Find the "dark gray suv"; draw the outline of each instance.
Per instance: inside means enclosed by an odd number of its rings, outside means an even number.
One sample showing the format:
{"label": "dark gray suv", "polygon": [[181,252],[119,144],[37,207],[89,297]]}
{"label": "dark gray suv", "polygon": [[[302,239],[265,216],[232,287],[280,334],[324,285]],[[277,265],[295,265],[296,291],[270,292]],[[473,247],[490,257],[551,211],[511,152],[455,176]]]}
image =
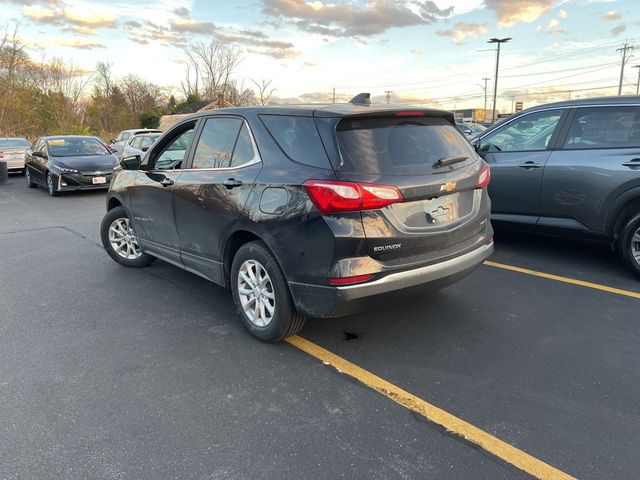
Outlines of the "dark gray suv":
{"label": "dark gray suv", "polygon": [[558,233],[609,240],[636,274],[640,276],[640,96],[621,96],[577,100],[543,105],[526,110],[487,130],[471,143],[491,167],[492,181],[489,191],[492,202],[492,220],[547,233]]}

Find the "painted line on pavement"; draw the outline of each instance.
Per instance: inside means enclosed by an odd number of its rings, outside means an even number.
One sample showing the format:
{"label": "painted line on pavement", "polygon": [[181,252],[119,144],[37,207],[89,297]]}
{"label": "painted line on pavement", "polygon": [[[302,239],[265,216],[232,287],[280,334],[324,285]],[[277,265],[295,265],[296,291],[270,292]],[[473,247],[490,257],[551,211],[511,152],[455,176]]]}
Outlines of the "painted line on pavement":
{"label": "painted line on pavement", "polygon": [[421,415],[431,422],[443,427],[449,432],[460,437],[538,479],[553,480],[575,480],[575,478],[557,469],[453,415],[433,405],[374,374],[323,348],[297,335],[284,339],[290,344],[327,364],[331,365],[338,371],[354,378],[363,384],[408,409]]}
{"label": "painted line on pavement", "polygon": [[594,283],[546,273],[501,263],[490,261],[485,261],[484,265],[525,274],[539,277],[584,287],[633,298],[640,299],[640,293],[616,288]]}

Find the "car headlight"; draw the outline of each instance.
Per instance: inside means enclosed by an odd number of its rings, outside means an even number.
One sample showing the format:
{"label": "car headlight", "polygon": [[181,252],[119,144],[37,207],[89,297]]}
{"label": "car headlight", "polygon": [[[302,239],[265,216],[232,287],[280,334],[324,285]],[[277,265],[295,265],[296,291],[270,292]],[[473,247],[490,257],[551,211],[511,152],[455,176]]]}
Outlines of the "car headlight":
{"label": "car headlight", "polygon": [[73,174],[79,173],[79,170],[65,167],[61,167],[56,165],[52,165],[52,168],[57,171],[61,173],[75,173]]}

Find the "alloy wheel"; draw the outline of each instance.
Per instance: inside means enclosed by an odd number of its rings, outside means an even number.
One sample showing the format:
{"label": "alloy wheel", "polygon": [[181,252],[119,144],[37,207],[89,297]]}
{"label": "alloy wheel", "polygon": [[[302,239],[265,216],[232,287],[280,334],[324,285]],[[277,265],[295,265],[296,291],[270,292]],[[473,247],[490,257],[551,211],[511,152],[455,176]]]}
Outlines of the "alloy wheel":
{"label": "alloy wheel", "polygon": [[251,322],[258,327],[265,327],[269,325],[273,319],[275,311],[275,294],[272,282],[264,266],[255,260],[247,260],[240,266],[237,283],[238,294],[243,311]]}
{"label": "alloy wheel", "polygon": [[128,260],[134,260],[140,257],[142,253],[133,229],[128,218],[116,218],[111,224],[108,231],[109,243],[112,249],[121,257]]}
{"label": "alloy wheel", "polygon": [[631,256],[640,266],[640,228],[638,228],[633,235],[630,246],[631,250]]}
{"label": "alloy wheel", "polygon": [[52,178],[50,174],[47,174],[47,187],[50,194],[53,195],[55,192],[55,190]]}

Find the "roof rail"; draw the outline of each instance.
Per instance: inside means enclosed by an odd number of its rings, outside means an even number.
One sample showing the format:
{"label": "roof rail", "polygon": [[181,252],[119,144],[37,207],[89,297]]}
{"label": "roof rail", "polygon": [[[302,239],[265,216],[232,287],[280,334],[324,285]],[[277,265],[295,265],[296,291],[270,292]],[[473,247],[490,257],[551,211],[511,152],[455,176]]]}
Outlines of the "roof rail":
{"label": "roof rail", "polygon": [[360,93],[354,97],[349,101],[350,104],[363,105],[370,105],[371,103],[371,97],[370,93],[366,92],[362,93]]}

